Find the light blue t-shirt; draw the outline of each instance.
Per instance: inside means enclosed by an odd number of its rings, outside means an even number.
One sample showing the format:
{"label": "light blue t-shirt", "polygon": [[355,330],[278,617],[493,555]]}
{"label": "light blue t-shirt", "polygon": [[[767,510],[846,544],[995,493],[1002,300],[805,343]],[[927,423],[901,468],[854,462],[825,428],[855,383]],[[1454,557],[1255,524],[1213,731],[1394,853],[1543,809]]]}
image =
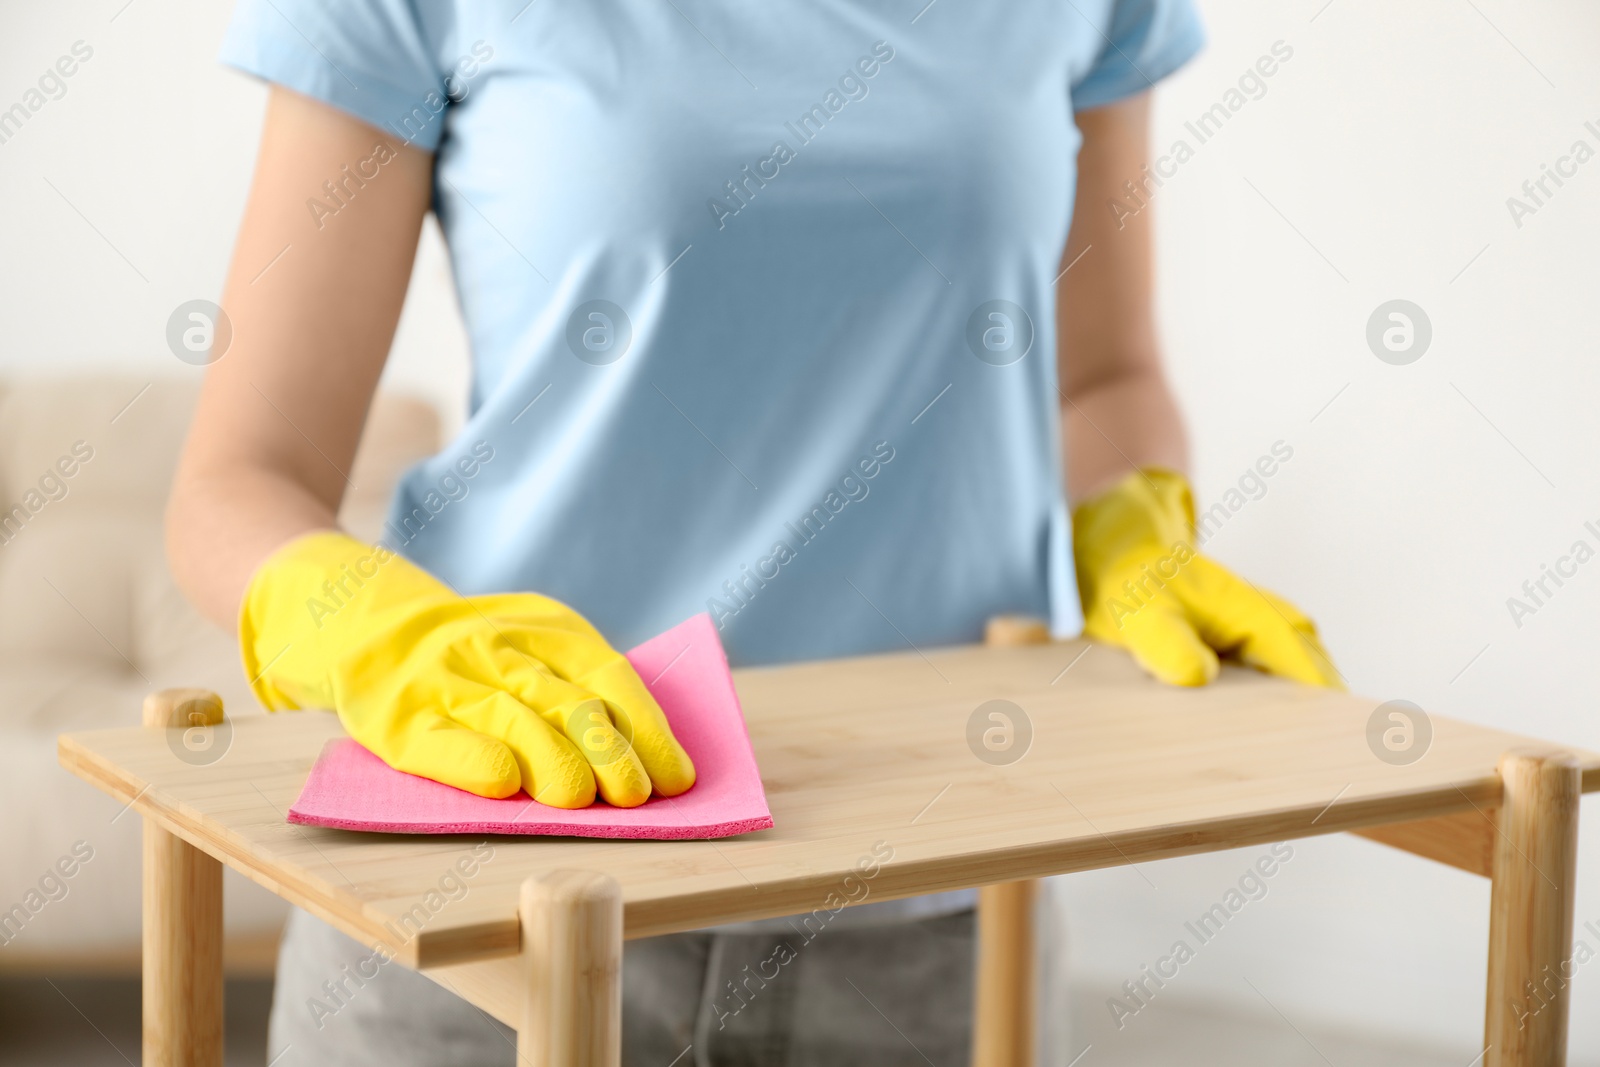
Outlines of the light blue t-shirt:
{"label": "light blue t-shirt", "polygon": [[[1073,203],[1078,132],[1072,114],[1144,90],[1195,53],[1203,36],[1190,0],[1036,0],[999,4],[811,0],[750,5],[718,0],[242,0],[222,53],[226,62],[334,106],[436,154],[435,207],[448,243],[474,360],[469,418],[456,441],[403,478],[386,539],[464,594],[531,589],[571,603],[622,649],[708,609],[735,664],[767,663],[974,642],[994,613],[1043,615],[1063,637],[1080,629],[1060,460],[1054,288]],[[383,173],[383,154],[356,159],[308,195],[307,214],[328,230]]]}
{"label": "light blue t-shirt", "polygon": [[[1080,630],[1060,454],[1054,294],[1075,193],[1076,111],[1148,89],[1198,50],[1203,36],[1191,0],[1022,0],[998,5],[931,0],[787,0],[756,5],[714,0],[241,0],[222,53],[225,62],[354,114],[387,136],[435,152],[435,209],[447,241],[474,360],[469,419],[449,447],[404,476],[385,540],[464,594],[532,589],[572,604],[622,649],[709,610],[735,666],[975,642],[994,613],[1043,615],[1061,637]],[[382,176],[388,153],[372,152],[308,192],[307,215],[327,230]]]}

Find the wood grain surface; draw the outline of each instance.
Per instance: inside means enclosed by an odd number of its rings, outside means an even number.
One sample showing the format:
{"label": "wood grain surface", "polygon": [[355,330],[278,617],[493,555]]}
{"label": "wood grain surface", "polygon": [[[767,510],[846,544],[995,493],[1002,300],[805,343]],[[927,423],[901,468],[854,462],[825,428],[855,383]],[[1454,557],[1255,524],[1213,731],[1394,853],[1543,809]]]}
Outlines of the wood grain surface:
{"label": "wood grain surface", "polygon": [[[1152,682],[1118,651],[1073,640],[1032,647],[942,649],[735,672],[776,826],[772,830],[720,841],[636,841],[376,835],[289,825],[283,819],[323,744],[342,732],[330,713],[288,713],[234,719],[231,746],[206,764],[179,759],[162,731],[132,728],[65,735],[58,744],[61,764],[143,815],[291,901],[411,966],[432,967],[516,953],[520,886],[532,874],[572,868],[610,875],[622,888],[626,937],[643,937],[730,921],[815,912],[820,923],[833,907],[1441,816],[1492,818],[1502,795],[1496,768],[1502,753],[1533,744],[1525,738],[1436,716],[1426,756],[1405,767],[1385,763],[1369,747],[1366,724],[1378,701],[1306,688],[1234,668],[1206,689],[1178,690]],[[969,739],[969,722],[980,704],[1010,700],[1032,728],[1025,754],[1009,763],[985,762]],[[1600,789],[1600,754],[1575,752],[1585,792]]]}

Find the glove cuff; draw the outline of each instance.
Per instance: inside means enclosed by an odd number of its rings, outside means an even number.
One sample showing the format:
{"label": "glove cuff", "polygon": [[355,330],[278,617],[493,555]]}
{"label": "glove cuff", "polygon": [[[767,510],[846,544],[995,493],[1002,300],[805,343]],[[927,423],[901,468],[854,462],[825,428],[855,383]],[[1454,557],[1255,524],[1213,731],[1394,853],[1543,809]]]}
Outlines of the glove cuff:
{"label": "glove cuff", "polygon": [[386,547],[368,545],[336,530],[320,530],[295,538],[273,552],[257,567],[240,605],[238,631],[242,660],[248,682],[261,703],[271,710],[335,706],[329,668],[342,643],[338,637],[352,618],[380,612],[398,597],[410,600],[433,593],[449,595],[445,587]]}
{"label": "glove cuff", "polygon": [[1072,513],[1074,543],[1079,557],[1097,570],[1106,570],[1139,548],[1156,547],[1164,551],[1181,542],[1193,546],[1195,523],[1193,497],[1188,481],[1182,474],[1166,468],[1147,468],[1129,473],[1113,487],[1080,504]]}

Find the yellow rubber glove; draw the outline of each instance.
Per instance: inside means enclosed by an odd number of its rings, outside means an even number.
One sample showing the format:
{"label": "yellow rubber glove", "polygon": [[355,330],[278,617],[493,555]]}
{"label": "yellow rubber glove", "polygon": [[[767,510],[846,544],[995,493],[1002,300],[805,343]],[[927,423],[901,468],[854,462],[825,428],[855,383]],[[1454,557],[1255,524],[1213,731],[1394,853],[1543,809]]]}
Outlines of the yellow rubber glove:
{"label": "yellow rubber glove", "polygon": [[533,593],[462,597],[415,565],[382,546],[369,546],[337,532],[323,531],[300,537],[274,552],[254,574],[241,609],[239,632],[247,675],[260,701],[273,710],[310,707],[334,709],[350,735],[393,767],[488,797],[503,798],[523,788],[538,802],[567,809],[588,806],[597,795],[617,807],[639,806],[652,794],[676,796],[694,785],[696,771],[633,667],[586,620],[562,603]]}
{"label": "yellow rubber glove", "polygon": [[1282,599],[1244,581],[1194,549],[1195,516],[1191,490],[1183,476],[1169,470],[1151,469],[1132,473],[1116,486],[1076,507],[1073,516],[1076,570],[1088,637],[1126,648],[1147,671],[1167,684],[1193,686],[1210,683],[1219,672],[1219,652],[1265,672],[1316,685],[1344,689],[1310,619]]}

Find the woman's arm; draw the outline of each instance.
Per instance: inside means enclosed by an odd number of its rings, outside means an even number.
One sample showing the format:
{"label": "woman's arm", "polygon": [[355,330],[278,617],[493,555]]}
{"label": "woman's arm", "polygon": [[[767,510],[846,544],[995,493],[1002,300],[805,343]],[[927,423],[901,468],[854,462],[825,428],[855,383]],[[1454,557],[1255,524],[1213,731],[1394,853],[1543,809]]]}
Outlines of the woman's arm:
{"label": "woman's arm", "polygon": [[1107,207],[1113,199],[1127,203],[1125,182],[1140,183],[1147,159],[1148,93],[1077,115],[1083,135],[1075,213],[1063,267],[1082,257],[1060,280],[1058,307],[1067,481],[1073,500],[1073,548],[1087,636],[1128,649],[1151,674],[1173,685],[1202,685],[1218,676],[1218,654],[1313,685],[1339,686],[1339,676],[1309,619],[1284,600],[1239,578],[1196,550],[1192,495],[1185,476],[1187,444],[1179,412],[1161,367],[1153,317],[1150,212],[1114,213]]}
{"label": "woman's arm", "polygon": [[1083,140],[1078,159],[1078,181],[1073,220],[1062,267],[1075,263],[1058,282],[1058,369],[1063,392],[1063,433],[1068,488],[1074,503],[1092,497],[1138,468],[1161,467],[1183,472],[1187,464],[1187,445],[1182,420],[1162,369],[1154,322],[1152,291],[1153,264],[1150,213],[1146,210],[1118,221],[1107,206],[1114,199],[1127,200],[1124,182],[1140,182],[1147,159],[1149,93],[1144,93],[1118,103],[1077,113]]}
{"label": "woman's arm", "polygon": [[[222,303],[233,327],[231,348],[207,372],[198,410],[174,481],[166,525],[169,562],[181,588],[206,616],[232,631],[251,575],[273,550],[304,532],[333,527],[364,421],[396,328],[431,191],[431,156],[324,104],[275,87],[269,102],[254,181],[238,237]],[[344,183],[338,214],[314,216],[308,201],[330,202],[324,182]]]}
{"label": "woman's arm", "polygon": [[[223,301],[233,324],[233,346],[209,371],[169,504],[167,535],[172,568],[185,592],[211,619],[238,632],[246,671],[257,697],[269,708],[331,707],[349,734],[394,767],[488,796],[507,797],[522,789],[548,805],[582,808],[599,796],[615,806],[641,805],[653,793],[673,797],[692,786],[696,772],[653,697],[624,657],[570,607],[530,593],[467,600],[385,546],[366,545],[332,531],[362,427],[396,327],[430,194],[431,157],[329,107],[280,89],[272,93],[256,175]],[[339,211],[311,210],[330,196],[325,182],[339,188]]]}

